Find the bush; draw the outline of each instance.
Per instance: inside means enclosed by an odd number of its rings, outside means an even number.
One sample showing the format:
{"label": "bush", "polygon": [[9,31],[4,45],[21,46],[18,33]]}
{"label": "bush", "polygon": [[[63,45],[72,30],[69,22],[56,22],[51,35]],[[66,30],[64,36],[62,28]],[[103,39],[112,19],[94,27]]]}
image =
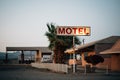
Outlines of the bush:
{"label": "bush", "polygon": [[104,58],[102,56],[98,55],[94,55],[90,56],[86,56],[85,59],[87,63],[91,63],[92,65],[96,65],[96,64],[104,62]]}

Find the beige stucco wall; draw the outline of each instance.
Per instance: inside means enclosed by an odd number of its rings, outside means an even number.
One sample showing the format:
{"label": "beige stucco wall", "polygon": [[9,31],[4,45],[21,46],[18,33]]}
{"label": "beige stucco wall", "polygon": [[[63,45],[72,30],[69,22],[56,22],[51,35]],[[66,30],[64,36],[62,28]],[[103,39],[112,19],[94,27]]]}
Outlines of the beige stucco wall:
{"label": "beige stucco wall", "polygon": [[106,69],[108,69],[106,68],[111,69],[111,58],[104,58],[104,62],[102,63],[97,64],[96,67],[99,68]]}
{"label": "beige stucco wall", "polygon": [[[89,64],[84,60],[85,56],[83,52],[81,55],[82,64],[83,68],[86,64]],[[91,52],[87,52],[88,54],[88,56],[93,55],[95,55],[95,52],[93,51]]]}
{"label": "beige stucco wall", "polygon": [[84,53],[81,54],[82,66],[84,67],[86,65],[86,61],[84,59]]}
{"label": "beige stucco wall", "polygon": [[93,51],[92,52],[88,52],[88,56],[97,54]]}
{"label": "beige stucco wall", "polygon": [[[112,55],[111,58],[104,58],[104,62],[102,63],[97,64],[96,67],[104,69],[108,69],[107,68],[112,70],[113,71],[120,71],[120,54],[118,55]],[[85,56],[84,53],[81,53],[81,58],[82,66],[84,67],[87,63],[84,59]],[[94,50],[93,52],[87,52],[89,57],[91,55],[95,55],[95,54]]]}
{"label": "beige stucco wall", "polygon": [[106,69],[108,66],[108,69],[111,69],[111,71],[120,71],[120,55],[111,55],[111,58],[104,58],[104,62],[102,63],[98,63],[100,64],[96,65],[96,67]]}
{"label": "beige stucco wall", "polygon": [[[102,63],[97,64],[96,67],[104,69],[109,68],[107,69],[111,69],[111,58],[104,58],[104,62]],[[82,59],[82,64],[83,68],[86,64],[88,64],[84,59],[85,55],[84,57],[84,53],[82,53],[81,56],[82,56],[81,61]],[[88,56],[97,54],[93,51],[92,52],[88,52]],[[92,67],[92,64],[91,65]]]}
{"label": "beige stucco wall", "polygon": [[120,54],[118,55],[112,55],[111,60],[111,70],[114,71],[120,71]]}
{"label": "beige stucco wall", "polygon": [[35,62],[41,62],[41,58],[42,54],[40,50],[36,52],[35,57]]}

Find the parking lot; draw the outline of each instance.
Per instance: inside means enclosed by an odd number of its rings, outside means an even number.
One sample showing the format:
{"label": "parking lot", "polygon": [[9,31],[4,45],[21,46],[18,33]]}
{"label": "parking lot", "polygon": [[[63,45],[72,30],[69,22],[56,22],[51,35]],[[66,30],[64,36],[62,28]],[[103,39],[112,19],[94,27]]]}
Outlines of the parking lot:
{"label": "parking lot", "polygon": [[40,69],[33,68],[29,65],[0,65],[0,80],[120,80],[120,73],[118,72],[111,72],[108,74],[102,73],[104,72],[93,73],[89,73],[85,74],[82,72],[78,72],[73,74],[72,72],[67,74],[63,73],[57,73],[52,71]]}

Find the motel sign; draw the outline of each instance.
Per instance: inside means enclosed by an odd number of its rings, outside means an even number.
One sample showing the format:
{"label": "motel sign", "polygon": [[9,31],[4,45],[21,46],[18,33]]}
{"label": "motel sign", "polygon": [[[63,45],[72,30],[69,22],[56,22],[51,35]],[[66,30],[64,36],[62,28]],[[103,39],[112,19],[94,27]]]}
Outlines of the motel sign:
{"label": "motel sign", "polygon": [[72,26],[74,27],[70,26],[58,26],[57,29],[57,35],[64,35],[71,36],[75,35],[80,36],[90,36],[90,27],[88,26]]}
{"label": "motel sign", "polygon": [[75,36],[89,36],[90,34],[90,27],[88,26],[58,26],[56,31],[57,33],[57,35],[64,35],[62,36],[66,35],[69,36],[73,36],[73,58],[74,59],[70,60],[70,64],[72,61],[73,67],[73,73],[75,73],[75,66],[76,62],[75,53],[75,46],[74,48],[75,44]]}

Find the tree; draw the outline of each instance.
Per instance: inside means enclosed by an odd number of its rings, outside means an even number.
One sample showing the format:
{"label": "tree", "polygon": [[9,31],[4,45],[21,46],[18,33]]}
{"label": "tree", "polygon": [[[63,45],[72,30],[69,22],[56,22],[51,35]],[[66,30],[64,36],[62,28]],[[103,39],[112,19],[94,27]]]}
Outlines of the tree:
{"label": "tree", "polygon": [[[64,63],[65,62],[64,59],[65,61],[64,56],[64,51],[67,49],[72,47],[73,45],[72,44],[73,40],[72,36],[58,36],[56,33],[56,26],[51,23],[52,24],[47,24],[48,30],[45,34],[47,37],[49,41],[50,42],[48,47],[52,50],[54,51],[54,59],[55,63]],[[75,38],[75,44],[80,44],[80,42],[78,38],[76,36]]]}
{"label": "tree", "polygon": [[[92,65],[96,65],[96,64],[104,62],[104,58],[102,56],[98,55],[92,55],[90,56],[86,56],[85,59],[87,63],[91,63]],[[95,66],[91,67],[89,66],[91,65],[86,65],[88,73],[89,72],[95,72],[96,67]]]}
{"label": "tree", "polygon": [[93,64],[91,65],[96,65],[96,64],[104,62],[104,58],[102,56],[98,55],[92,55],[90,56],[86,56],[85,59],[87,62]]}

